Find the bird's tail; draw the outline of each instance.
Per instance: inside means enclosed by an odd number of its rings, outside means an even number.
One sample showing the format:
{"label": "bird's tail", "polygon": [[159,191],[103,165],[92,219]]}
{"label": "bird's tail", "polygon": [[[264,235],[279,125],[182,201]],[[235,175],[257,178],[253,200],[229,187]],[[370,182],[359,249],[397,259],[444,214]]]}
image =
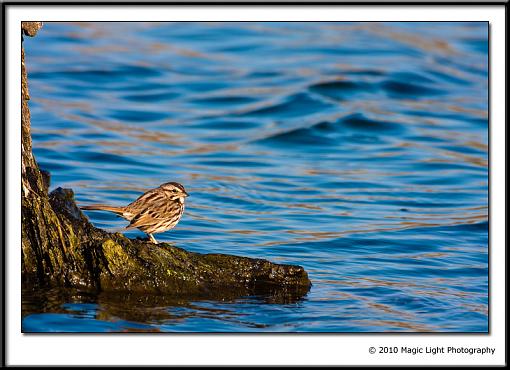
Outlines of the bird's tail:
{"label": "bird's tail", "polygon": [[124,207],[118,207],[98,204],[98,205],[81,206],[80,209],[85,210],[99,210],[108,211],[121,215],[124,213]]}

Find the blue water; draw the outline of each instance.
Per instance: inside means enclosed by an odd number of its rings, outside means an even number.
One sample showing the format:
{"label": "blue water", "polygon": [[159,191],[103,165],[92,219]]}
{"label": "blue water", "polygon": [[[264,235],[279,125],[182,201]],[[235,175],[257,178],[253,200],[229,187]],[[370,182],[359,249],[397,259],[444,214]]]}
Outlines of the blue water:
{"label": "blue water", "polygon": [[[73,188],[78,204],[106,203],[125,206],[146,190],[168,181],[182,182],[190,194],[184,217],[174,230],[155,236],[190,251],[235,254],[304,266],[314,284],[308,294],[297,302],[282,304],[251,296],[222,301],[174,301],[161,305],[138,299],[128,304],[104,295],[92,296],[76,291],[58,299],[53,291],[24,295],[23,331],[196,331],[435,332],[488,332],[488,29],[485,23],[46,23],[35,39],[25,38],[26,61],[29,74],[34,152],[39,165],[52,173],[52,187]],[[132,237],[145,236],[137,230],[125,232],[126,221],[106,212],[87,212],[95,226]]]}

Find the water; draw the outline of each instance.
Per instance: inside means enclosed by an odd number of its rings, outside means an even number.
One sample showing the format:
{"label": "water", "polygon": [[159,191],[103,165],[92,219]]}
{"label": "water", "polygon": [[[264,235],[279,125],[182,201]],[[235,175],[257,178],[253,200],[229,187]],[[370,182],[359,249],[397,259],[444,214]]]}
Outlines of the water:
{"label": "water", "polygon": [[[41,167],[52,172],[52,187],[73,188],[78,204],[105,203],[124,206],[146,190],[169,180],[183,183],[191,195],[183,218],[175,230],[157,236],[189,251],[234,254],[305,266],[314,285],[300,301],[283,304],[255,296],[221,301],[181,301],[170,298],[96,296],[77,291],[23,293],[23,331],[201,331],[432,332],[488,332],[488,27],[484,23],[46,23],[35,39],[24,38],[30,86],[34,152]],[[106,212],[88,212],[89,219],[98,227],[123,233],[126,222]],[[126,232],[129,237],[144,236],[138,230]]]}

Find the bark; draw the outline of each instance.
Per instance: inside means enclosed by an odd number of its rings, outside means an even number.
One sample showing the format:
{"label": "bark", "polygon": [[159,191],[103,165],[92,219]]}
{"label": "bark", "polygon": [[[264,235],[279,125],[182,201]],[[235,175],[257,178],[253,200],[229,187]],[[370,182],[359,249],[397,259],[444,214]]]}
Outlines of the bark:
{"label": "bark", "polygon": [[[166,243],[156,245],[143,240],[132,240],[118,233],[110,233],[94,227],[75,204],[73,190],[58,188],[48,194],[50,174],[40,170],[33,155],[30,128],[29,94],[23,47],[22,49],[22,247],[22,277],[25,288],[35,286],[76,288],[88,290],[132,294],[152,294],[169,296],[206,297],[222,299],[254,294],[268,294],[279,301],[295,300],[307,293],[311,285],[305,270],[300,266],[277,264],[264,260],[221,254],[202,254],[189,252]],[[42,26],[42,22],[22,22],[22,31],[24,35],[33,37]]]}

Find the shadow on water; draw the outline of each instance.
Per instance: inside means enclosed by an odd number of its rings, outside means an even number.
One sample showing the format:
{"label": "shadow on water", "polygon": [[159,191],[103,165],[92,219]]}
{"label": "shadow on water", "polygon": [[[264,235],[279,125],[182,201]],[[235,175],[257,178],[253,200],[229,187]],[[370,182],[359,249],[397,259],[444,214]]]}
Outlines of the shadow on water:
{"label": "shadow on water", "polygon": [[[206,295],[188,296],[183,297],[151,294],[140,294],[125,292],[104,292],[98,293],[59,288],[47,289],[35,288],[23,290],[22,314],[23,318],[22,329],[23,333],[45,332],[47,327],[56,332],[91,332],[104,331],[108,332],[169,331],[174,322],[183,323],[189,320],[198,319],[231,322],[244,329],[268,327],[243,318],[244,315],[236,310],[237,306],[250,304],[254,306],[267,305],[295,305],[302,301],[306,291],[275,287],[274,289],[259,291],[255,290],[254,295],[242,296],[231,288],[219,289]],[[212,329],[205,324],[200,330],[206,332]],[[226,307],[221,310],[218,306]],[[189,331],[184,329],[179,331]]]}

